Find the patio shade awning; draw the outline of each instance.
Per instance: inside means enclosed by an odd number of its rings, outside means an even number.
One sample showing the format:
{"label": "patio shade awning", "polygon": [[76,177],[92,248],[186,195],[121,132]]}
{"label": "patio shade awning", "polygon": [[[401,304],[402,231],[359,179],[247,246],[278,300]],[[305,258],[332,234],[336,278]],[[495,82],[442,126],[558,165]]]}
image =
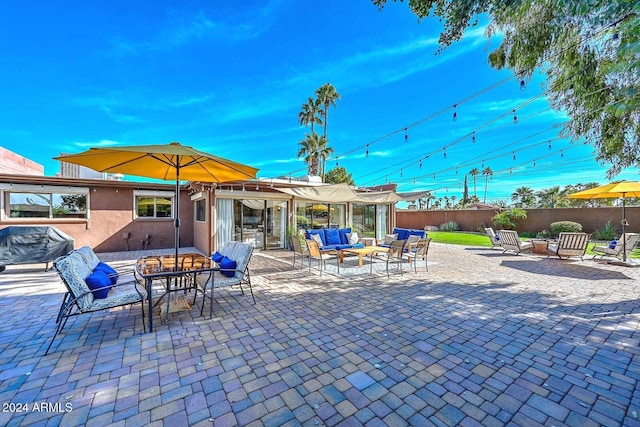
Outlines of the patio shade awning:
{"label": "patio shade awning", "polygon": [[309,187],[278,188],[279,191],[289,194],[300,199],[309,200],[327,203],[344,203],[348,202],[365,203],[392,203],[400,201],[413,201],[420,197],[425,192],[414,193],[398,194],[392,191],[366,192],[355,192],[345,183]]}

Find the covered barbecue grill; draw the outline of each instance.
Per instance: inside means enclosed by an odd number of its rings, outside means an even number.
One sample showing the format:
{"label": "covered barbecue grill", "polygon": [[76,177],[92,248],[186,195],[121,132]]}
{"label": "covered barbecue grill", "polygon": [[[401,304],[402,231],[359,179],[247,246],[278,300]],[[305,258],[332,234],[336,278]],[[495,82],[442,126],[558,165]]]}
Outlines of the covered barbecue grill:
{"label": "covered barbecue grill", "polygon": [[74,249],[74,239],[53,226],[10,226],[0,230],[0,273],[9,265],[39,263],[46,263],[46,269],[48,269],[48,263],[53,261],[58,257],[67,253]]}

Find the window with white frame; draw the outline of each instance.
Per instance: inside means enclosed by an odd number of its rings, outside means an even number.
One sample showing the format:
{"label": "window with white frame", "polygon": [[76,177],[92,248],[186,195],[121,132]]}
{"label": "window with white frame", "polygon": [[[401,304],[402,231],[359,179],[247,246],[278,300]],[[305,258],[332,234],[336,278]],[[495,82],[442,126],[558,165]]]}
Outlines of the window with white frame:
{"label": "window with white frame", "polygon": [[66,187],[40,186],[36,189],[33,185],[10,185],[8,189],[4,189],[5,204],[7,218],[40,218],[47,219],[78,218],[83,219],[88,217],[88,202],[89,189],[82,187]]}
{"label": "window with white frame", "polygon": [[135,203],[136,218],[171,218],[173,211],[173,193],[169,192],[155,192],[151,191],[147,192],[141,190],[134,191]]}

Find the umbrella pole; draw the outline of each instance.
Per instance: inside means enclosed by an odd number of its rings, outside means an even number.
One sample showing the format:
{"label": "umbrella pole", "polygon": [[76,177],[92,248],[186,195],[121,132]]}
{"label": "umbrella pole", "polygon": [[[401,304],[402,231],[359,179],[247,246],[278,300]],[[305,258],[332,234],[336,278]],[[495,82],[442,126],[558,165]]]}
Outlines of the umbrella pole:
{"label": "umbrella pole", "polygon": [[625,204],[625,193],[622,193],[622,228],[623,250],[623,262],[626,262],[626,245],[625,230],[626,225]]}
{"label": "umbrella pole", "polygon": [[179,179],[180,171],[180,157],[178,155],[176,165],[176,188],[175,192],[176,196],[176,213],[174,222],[175,234],[175,265],[177,270],[178,265],[179,247],[179,238],[180,216],[180,177]]}

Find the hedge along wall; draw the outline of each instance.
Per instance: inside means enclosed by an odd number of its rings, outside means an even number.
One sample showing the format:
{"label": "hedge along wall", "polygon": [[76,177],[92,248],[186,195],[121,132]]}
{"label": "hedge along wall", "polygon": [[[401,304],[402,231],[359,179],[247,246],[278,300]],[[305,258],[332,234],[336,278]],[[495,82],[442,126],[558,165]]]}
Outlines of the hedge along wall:
{"label": "hedge along wall", "polygon": [[[582,224],[584,231],[590,233],[603,228],[606,222],[610,221],[616,230],[621,231],[622,207],[602,207],[600,208],[567,208],[545,209],[525,209],[527,213],[527,218],[519,222],[517,232],[532,232],[536,233],[542,230],[549,230],[549,225],[553,222],[569,220]],[[462,231],[478,231],[478,227],[483,223],[496,229],[491,220],[497,211],[489,210],[396,210],[396,226],[406,228],[422,228],[428,225],[439,226],[446,221],[453,221],[457,223]],[[626,207],[626,218],[630,226],[626,227],[626,232],[640,232],[640,207]]]}

